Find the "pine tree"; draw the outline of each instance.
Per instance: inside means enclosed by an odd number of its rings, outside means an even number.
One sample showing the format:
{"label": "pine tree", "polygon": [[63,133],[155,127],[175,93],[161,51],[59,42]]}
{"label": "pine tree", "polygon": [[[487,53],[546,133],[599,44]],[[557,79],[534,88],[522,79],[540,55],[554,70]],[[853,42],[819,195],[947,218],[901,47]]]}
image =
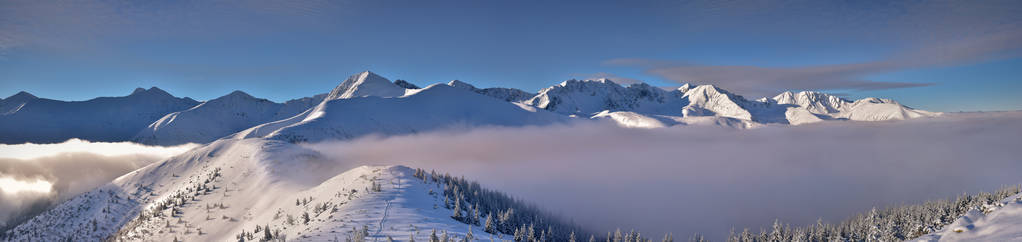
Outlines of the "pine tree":
{"label": "pine tree", "polygon": [[569,236],[569,242],[576,242],[576,236],[574,231],[572,231]]}
{"label": "pine tree", "polygon": [[479,204],[477,203],[472,207],[474,208],[472,224],[479,225],[480,221],[480,217]]}
{"label": "pine tree", "polygon": [[484,231],[492,234],[493,232],[494,234],[494,229],[493,222],[492,213],[489,213],[487,216],[485,223]]}
{"label": "pine tree", "polygon": [[452,217],[460,221],[462,218],[461,212],[461,208],[460,203],[461,205],[460,199],[457,197],[455,197],[454,206],[454,212]]}
{"label": "pine tree", "polygon": [[268,224],[267,224],[264,229],[264,240],[268,241],[272,239],[273,237],[270,231],[270,226],[269,228]]}
{"label": "pine tree", "polygon": [[771,233],[770,233],[768,241],[775,242],[780,242],[784,240],[783,235],[783,228],[780,223],[778,219],[775,219],[775,220],[773,224]]}

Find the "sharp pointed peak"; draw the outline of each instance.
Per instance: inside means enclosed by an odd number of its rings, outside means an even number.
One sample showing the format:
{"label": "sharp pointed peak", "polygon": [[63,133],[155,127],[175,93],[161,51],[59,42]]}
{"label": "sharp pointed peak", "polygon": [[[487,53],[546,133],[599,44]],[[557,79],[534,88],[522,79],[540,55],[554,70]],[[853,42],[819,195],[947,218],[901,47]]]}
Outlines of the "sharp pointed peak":
{"label": "sharp pointed peak", "polygon": [[25,91],[19,91],[19,92],[9,97],[4,99],[4,100],[19,99],[34,99],[39,98],[34,95]]}
{"label": "sharp pointed peak", "polygon": [[378,96],[387,97],[403,95],[405,89],[397,85],[385,78],[367,70],[349,77],[331,91],[327,98],[329,100],[366,96]]}
{"label": "sharp pointed peak", "polygon": [[141,87],[137,87],[139,88],[134,89],[131,94],[135,94],[139,93],[144,92],[147,90]]}

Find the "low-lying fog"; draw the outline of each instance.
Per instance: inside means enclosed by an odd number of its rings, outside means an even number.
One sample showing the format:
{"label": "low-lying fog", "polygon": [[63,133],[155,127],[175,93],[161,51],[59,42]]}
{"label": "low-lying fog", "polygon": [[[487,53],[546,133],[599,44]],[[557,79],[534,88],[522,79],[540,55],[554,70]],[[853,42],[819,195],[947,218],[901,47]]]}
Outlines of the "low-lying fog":
{"label": "low-lying fog", "polygon": [[991,191],[1003,185],[1020,184],[1022,177],[1022,112],[949,114],[939,118],[880,123],[844,122],[787,127],[770,127],[748,130],[708,127],[678,127],[652,130],[619,128],[605,123],[522,128],[486,128],[465,132],[444,132],[385,138],[374,137],[342,142],[329,142],[307,145],[344,164],[401,164],[450,172],[535,203],[584,225],[603,230],[637,228],[645,235],[658,238],[668,231],[683,239],[697,231],[716,240],[723,239],[731,228],[752,227],[755,232],[770,225],[775,218],[794,225],[811,224],[821,217],[826,221],[836,221],[870,208],[944,198],[966,192]]}
{"label": "low-lying fog", "polygon": [[93,142],[74,139],[59,144],[28,144],[8,145],[0,144],[0,231],[9,226],[48,207],[53,203],[90,190],[108,182],[119,176],[148,164],[185,151],[197,145],[192,144],[169,147],[147,146],[125,142],[117,143]]}

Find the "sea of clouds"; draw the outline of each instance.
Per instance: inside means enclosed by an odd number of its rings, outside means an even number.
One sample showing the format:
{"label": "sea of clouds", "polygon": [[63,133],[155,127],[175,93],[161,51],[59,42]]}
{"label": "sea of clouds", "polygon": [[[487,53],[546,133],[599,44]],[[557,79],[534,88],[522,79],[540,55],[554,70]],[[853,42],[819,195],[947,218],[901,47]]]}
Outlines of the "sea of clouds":
{"label": "sea of clouds", "polygon": [[684,126],[660,129],[628,129],[601,122],[522,128],[485,128],[468,131],[440,132],[394,137],[370,137],[349,141],[326,142],[306,145],[343,164],[400,164],[452,173],[535,203],[553,212],[600,231],[638,229],[645,235],[657,237],[669,232],[682,239],[697,232],[721,241],[733,227],[739,232],[746,226],[757,232],[777,219],[795,225],[813,224],[819,218],[829,222],[835,222],[871,208],[946,198],[966,192],[992,191],[1003,185],[1022,184],[1022,112],[990,113],[946,114],[942,117],[893,122],[833,122],[799,126],[773,126],[748,130],[700,126]]}

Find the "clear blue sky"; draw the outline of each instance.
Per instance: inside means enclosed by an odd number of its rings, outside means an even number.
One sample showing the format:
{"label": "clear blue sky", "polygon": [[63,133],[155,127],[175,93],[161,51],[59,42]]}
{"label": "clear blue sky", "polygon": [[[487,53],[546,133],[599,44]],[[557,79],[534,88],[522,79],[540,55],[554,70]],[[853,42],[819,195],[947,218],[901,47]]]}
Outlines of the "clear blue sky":
{"label": "clear blue sky", "polygon": [[609,77],[623,81],[640,80],[659,86],[676,86],[680,83],[715,84],[753,99],[786,90],[820,90],[856,98],[870,96],[892,98],[910,106],[937,111],[1022,109],[1022,28],[1022,1],[726,1],[257,1],[116,1],[55,3],[17,0],[0,2],[0,96],[6,97],[24,89],[40,97],[68,100],[83,100],[98,96],[123,96],[136,87],[157,86],[174,94],[204,101],[239,89],[258,97],[279,101],[326,92],[350,75],[368,69],[391,79],[403,79],[421,85],[458,79],[483,87],[502,86],[534,91],[570,78]]}

